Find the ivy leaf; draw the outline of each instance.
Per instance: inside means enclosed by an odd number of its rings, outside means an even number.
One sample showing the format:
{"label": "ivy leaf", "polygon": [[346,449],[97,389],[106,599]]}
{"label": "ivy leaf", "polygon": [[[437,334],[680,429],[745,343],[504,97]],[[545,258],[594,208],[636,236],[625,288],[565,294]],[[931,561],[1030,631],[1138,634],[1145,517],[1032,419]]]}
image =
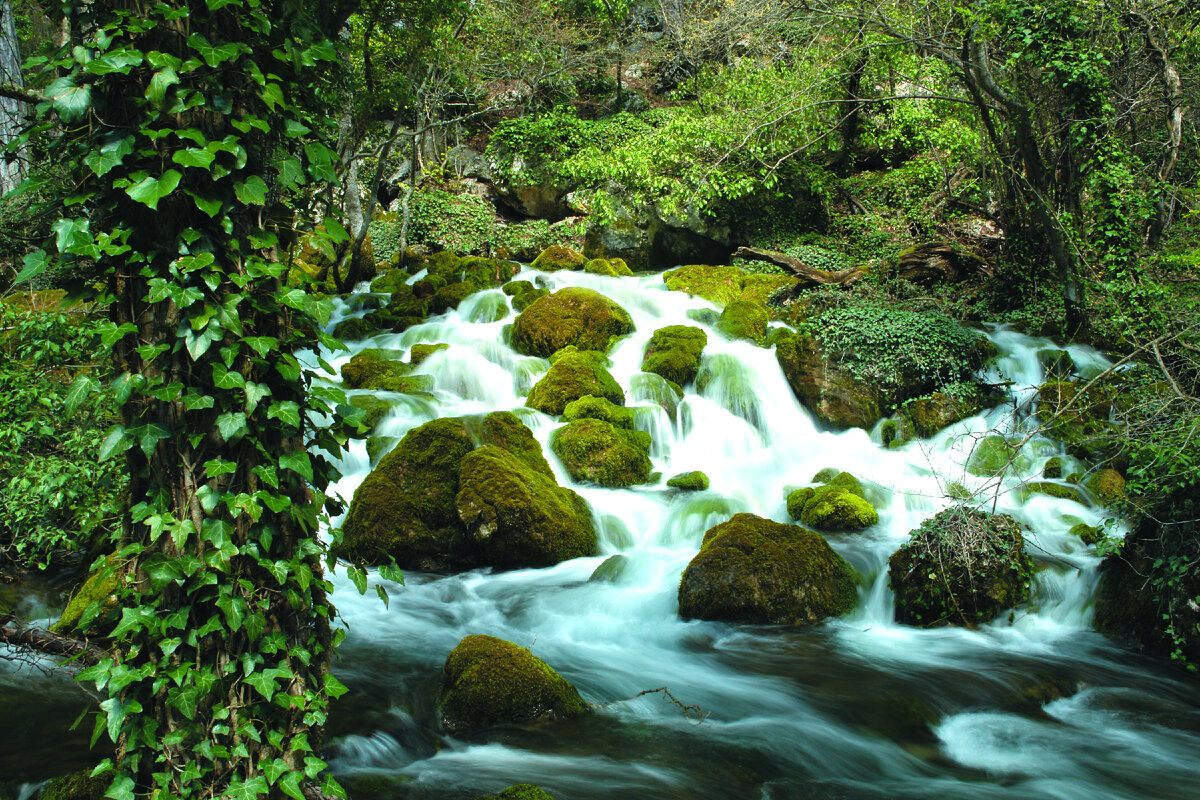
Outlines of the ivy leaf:
{"label": "ivy leaf", "polygon": [[253,175],[244,182],[236,183],[234,189],[236,197],[245,205],[265,205],[267,190],[267,186],[261,177]]}
{"label": "ivy leaf", "polygon": [[304,795],[299,785],[300,773],[292,771],[287,772],[277,784],[285,793],[296,800],[305,800]]}
{"label": "ivy leaf", "polygon": [[192,147],[177,151],[172,156],[173,161],[183,167],[193,167],[206,169],[211,165],[215,158],[215,154],[206,149],[195,147]]}
{"label": "ivy leaf", "polygon": [[69,123],[78,121],[84,117],[92,104],[91,85],[77,86],[73,77],[67,76],[56,80],[49,85],[45,91],[45,95],[50,98],[51,104],[55,111],[64,122]]}
{"label": "ivy leaf", "polygon": [[122,775],[117,777],[105,793],[104,797],[110,800],[133,800],[134,796],[135,783],[132,777]]}
{"label": "ivy leaf", "polygon": [[14,284],[22,283],[31,279],[39,275],[49,267],[51,262],[49,255],[44,250],[38,250],[26,255],[23,260],[24,266],[14,280]]}
{"label": "ivy leaf", "polygon": [[375,587],[377,596],[381,601],[386,609],[390,607],[390,599],[387,592],[382,585],[377,584]]}
{"label": "ivy leaf", "polygon": [[360,595],[365,595],[368,584],[367,574],[362,568],[354,566],[349,566],[346,573],[358,591]]}
{"label": "ivy leaf", "polygon": [[122,163],[125,157],[133,152],[133,136],[124,136],[122,137],[109,137],[103,140],[99,147],[90,151],[84,159],[85,165],[98,177],[105,175],[114,168]]}
{"label": "ivy leaf", "polygon": [[297,450],[280,457],[279,462],[280,467],[292,470],[311,482],[313,479],[313,471],[310,459],[308,453],[303,450]]}
{"label": "ivy leaf", "polygon": [[81,374],[76,378],[68,389],[64,397],[64,409],[67,414],[72,414],[85,399],[99,389],[99,381],[87,374]]}
{"label": "ivy leaf", "polygon": [[128,439],[124,426],[120,425],[114,425],[110,429],[105,438],[102,442],[98,454],[98,461],[104,461],[113,456],[124,452],[133,443]]}
{"label": "ivy leaf", "polygon": [[222,796],[223,800],[256,800],[260,796],[267,793],[269,789],[265,778],[261,775],[244,782],[234,781],[229,784]]}
{"label": "ivy leaf", "polygon": [[170,66],[166,66],[155,73],[145,93],[145,97],[153,106],[161,108],[165,104],[167,90],[172,86],[180,83],[180,79],[175,70]]}
{"label": "ivy leaf", "polygon": [[153,210],[157,210],[158,201],[172,193],[178,185],[182,176],[180,172],[172,169],[165,172],[158,179],[148,176],[125,189],[126,193],[135,201],[143,203]]}
{"label": "ivy leaf", "polygon": [[379,575],[381,579],[392,581],[404,585],[405,579],[403,570],[393,561],[389,564],[384,565],[379,568]]}
{"label": "ivy leaf", "polygon": [[294,155],[281,159],[276,162],[274,166],[278,174],[278,181],[280,186],[285,188],[297,184],[303,184],[305,180],[305,174],[301,162]]}
{"label": "ivy leaf", "polygon": [[245,432],[247,428],[247,422],[246,415],[241,412],[227,412],[218,416],[217,423],[218,431],[222,437],[227,442],[231,442],[242,436]]}

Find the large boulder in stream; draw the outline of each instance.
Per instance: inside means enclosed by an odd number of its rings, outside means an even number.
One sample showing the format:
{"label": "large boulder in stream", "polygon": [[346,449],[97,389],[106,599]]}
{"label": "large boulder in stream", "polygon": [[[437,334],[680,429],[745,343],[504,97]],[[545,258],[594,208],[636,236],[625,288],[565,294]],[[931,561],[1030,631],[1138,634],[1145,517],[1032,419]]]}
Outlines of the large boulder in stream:
{"label": "large boulder in stream", "polygon": [[910,540],[889,558],[889,580],[896,597],[896,617],[898,622],[925,627],[952,625],[971,626],[992,621],[1002,612],[1028,600],[1033,572],[1033,562],[1023,550],[1024,541],[1020,523],[1006,515],[992,515],[964,506],[954,506],[938,513],[912,532]]}
{"label": "large boulder in stream", "polygon": [[572,402],[588,396],[605,399],[617,406],[625,406],[624,391],[604,366],[604,358],[602,354],[590,351],[580,351],[570,346],[552,356],[550,369],[531,389],[526,401],[526,406],[550,415],[561,415]]}
{"label": "large boulder in stream", "polygon": [[821,535],[796,526],[782,524],[743,512],[707,531],[700,551],[684,571],[679,590],[679,606],[681,617],[752,623],[804,624],[849,612],[857,600],[857,575],[848,563],[833,551]]}
{"label": "large boulder in stream", "polygon": [[594,290],[580,287],[568,287],[534,301],[514,321],[511,331],[512,348],[526,355],[546,357],[567,346],[574,346],[581,350],[608,351],[616,339],[632,332],[634,327],[631,317],[620,305]]}
{"label": "large boulder in stream", "polygon": [[786,331],[773,337],[776,347],[776,358],[794,394],[820,421],[834,428],[859,427],[869,429],[882,417],[880,393],[877,389],[848,371],[841,368],[826,356],[812,337]]}
{"label": "large boulder in stream", "polygon": [[674,324],[655,331],[645,349],[641,369],[645,372],[657,374],[669,381],[682,386],[694,380],[700,366],[702,353],[707,344],[707,334],[701,328]]}
{"label": "large boulder in stream", "polygon": [[648,455],[651,439],[649,433],[618,427],[604,420],[584,418],[572,422],[554,431],[550,440],[550,446],[574,481],[594,483],[609,487],[625,487],[646,483],[653,468]]}
{"label": "large boulder in stream", "polygon": [[595,553],[596,539],[589,508],[578,494],[558,485],[537,441],[513,413],[496,411],[482,418],[441,418],[414,428],[384,457],[356,491],[343,526],[343,540],[336,548],[337,556],[368,565],[396,563],[405,568],[421,570],[465,569],[479,566],[540,567]]}
{"label": "large boulder in stream", "polygon": [[528,650],[510,642],[486,635],[470,635],[461,640],[448,656],[443,668],[437,703],[443,725],[453,733],[471,733],[504,723],[523,724],[565,719],[587,712],[587,706],[575,688],[551,667]]}
{"label": "large boulder in stream", "polygon": [[814,482],[824,484],[816,487],[807,487],[793,491],[786,497],[789,516],[818,531],[838,532],[849,532],[860,531],[879,522],[878,512],[867,499],[859,481],[851,473],[824,471],[814,478]]}

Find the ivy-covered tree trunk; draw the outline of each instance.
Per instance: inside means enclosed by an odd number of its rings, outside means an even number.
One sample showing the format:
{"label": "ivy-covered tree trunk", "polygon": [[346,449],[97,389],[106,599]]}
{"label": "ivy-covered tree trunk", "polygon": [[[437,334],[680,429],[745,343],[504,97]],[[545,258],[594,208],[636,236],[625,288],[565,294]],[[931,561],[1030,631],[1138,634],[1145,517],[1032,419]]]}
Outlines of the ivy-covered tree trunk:
{"label": "ivy-covered tree trunk", "polygon": [[306,449],[340,450],[332,433],[314,429],[309,412],[329,412],[336,397],[309,391],[298,353],[327,338],[319,330],[329,311],[300,285],[289,286],[284,265],[270,259],[278,243],[274,220],[291,219],[283,210],[314,183],[333,179],[333,155],[312,137],[320,72],[338,55],[326,37],[339,31],[349,7],[289,1],[97,2],[70,6],[73,37],[49,65],[59,76],[47,91],[60,122],[59,157],[74,169],[78,188],[55,227],[57,251],[106,286],[112,320],[103,339],[114,348],[123,418],[103,443],[103,456],[124,455],[131,481],[126,521],[105,567],[124,583],[111,656],[83,673],[107,694],[98,726],[118,744],[111,798],[302,796],[316,791],[324,765],[315,754],[328,699],[343,690],[328,670],[335,642],[317,532],[333,467]]}

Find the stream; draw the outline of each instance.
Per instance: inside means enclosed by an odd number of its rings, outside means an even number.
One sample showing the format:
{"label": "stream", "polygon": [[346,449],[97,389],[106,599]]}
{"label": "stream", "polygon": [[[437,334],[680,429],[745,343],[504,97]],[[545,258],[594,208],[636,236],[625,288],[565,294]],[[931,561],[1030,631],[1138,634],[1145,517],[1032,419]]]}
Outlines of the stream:
{"label": "stream", "polygon": [[[1024,433],[1043,372],[1037,354],[1054,343],[999,328],[988,333],[1001,352],[986,378],[1011,384],[1010,402],[899,448],[883,448],[878,430],[823,431],[796,401],[771,350],[727,339],[687,314],[711,304],[665,288],[659,275],[613,278],[575,272],[518,274],[555,290],[573,284],[597,289],[629,310],[637,329],[613,349],[611,370],[653,441],[652,460],[663,481],[625,490],[573,484],[546,445],[557,420],[523,408],[524,397],[549,364],[504,346],[503,328],[513,320],[508,298],[498,290],[476,293],[453,311],[398,334],[382,334],[351,346],[407,349],[418,343],[448,342],[415,370],[434,377],[433,399],[402,395],[375,434],[396,437],[433,418],[513,409],[541,442],[561,484],[577,490],[594,509],[601,554],[542,569],[434,574],[409,572],[404,586],[375,578],[391,595],[388,608],[371,591],[361,597],[342,573],[334,577],[336,603],[348,631],[336,672],[352,691],[336,707],[325,756],[356,797],[468,798],[519,783],[536,783],[560,800],[783,798],[1200,798],[1200,684],[1167,666],[1128,652],[1089,628],[1099,555],[1068,531],[1080,521],[1122,534],[1103,508],[1038,494],[1024,503],[1015,487],[1040,475],[1047,458],[1064,459],[1064,474],[1087,469],[1047,438],[1030,438],[1016,472],[999,479],[974,477],[963,468],[974,444],[989,432]],[[866,576],[857,610],[816,627],[749,626],[679,619],[675,593],[707,529],[741,511],[787,522],[785,494],[828,466],[851,472],[872,490],[881,521],[863,533],[826,535],[832,547]],[[945,494],[952,481],[1027,525],[1026,546],[1038,565],[1033,602],[978,630],[913,628],[895,624],[886,560],[922,521],[953,502]],[[574,684],[595,713],[552,725],[499,728],[478,736],[458,739],[440,730],[433,698],[446,654],[468,634],[490,634],[529,648]],[[68,679],[0,661],[0,799],[7,780],[15,797],[28,796],[35,782],[98,759],[87,751],[88,730],[62,733],[88,700]],[[653,400],[651,386],[637,378],[645,345],[656,329],[675,324],[699,325],[708,333],[704,367],[713,373],[702,394],[690,385],[674,420]],[[352,440],[336,490],[347,502],[370,469],[365,440]],[[703,469],[712,485],[701,493],[668,489],[666,477]],[[1096,350],[1072,345],[1070,358],[1085,377],[1109,365]],[[383,301],[361,293],[339,303],[330,327]],[[629,559],[615,582],[587,580],[604,559],[619,552]],[[323,353],[336,370],[351,356]],[[53,613],[30,597],[32,616]]]}

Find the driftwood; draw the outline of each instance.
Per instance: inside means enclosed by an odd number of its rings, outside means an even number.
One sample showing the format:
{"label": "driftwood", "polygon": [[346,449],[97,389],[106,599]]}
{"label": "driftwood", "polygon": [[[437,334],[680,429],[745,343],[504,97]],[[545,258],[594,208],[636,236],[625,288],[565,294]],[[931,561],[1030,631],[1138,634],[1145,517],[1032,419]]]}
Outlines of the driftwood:
{"label": "driftwood", "polygon": [[928,287],[943,281],[959,282],[976,273],[992,275],[991,267],[981,257],[957,249],[947,242],[931,242],[917,245],[900,254],[895,272],[899,277],[920,285]]}
{"label": "driftwood", "polygon": [[850,285],[858,281],[865,273],[858,267],[833,272],[817,269],[806,264],[800,260],[779,252],[749,247],[739,247],[734,254],[734,258],[771,263],[783,268],[803,281],[818,285]]}
{"label": "driftwood", "polygon": [[92,665],[109,655],[93,645],[85,639],[78,639],[57,634],[39,628],[29,627],[11,615],[2,615],[0,619],[0,644],[4,644],[17,648],[49,656],[74,659],[73,663],[82,666]]}

